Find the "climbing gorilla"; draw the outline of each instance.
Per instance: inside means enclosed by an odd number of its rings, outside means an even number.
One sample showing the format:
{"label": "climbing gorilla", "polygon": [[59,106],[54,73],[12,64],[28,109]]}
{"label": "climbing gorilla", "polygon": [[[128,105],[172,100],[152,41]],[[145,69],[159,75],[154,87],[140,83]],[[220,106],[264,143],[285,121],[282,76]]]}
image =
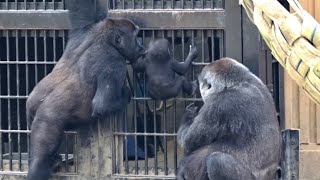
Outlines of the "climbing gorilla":
{"label": "climbing gorilla", "polygon": [[190,82],[183,76],[187,71],[191,64],[193,60],[197,58],[198,54],[196,47],[190,46],[189,54],[184,62],[179,62],[174,59],[171,52],[170,48],[170,44],[168,40],[163,38],[164,39],[158,39],[151,41],[146,51],[145,55],[132,64],[133,69],[139,72],[146,72],[146,80],[147,90],[150,96],[154,99],[159,100],[163,100],[171,98],[177,96],[181,90],[181,89],[189,95],[193,95],[198,88],[197,81]]}
{"label": "climbing gorilla", "polygon": [[49,74],[37,84],[29,96],[26,107],[28,119],[31,125],[31,159],[29,165],[28,180],[44,180],[49,178],[50,168],[52,165],[65,128],[74,127],[79,124],[88,123],[97,118],[120,110],[125,107],[130,98],[129,90],[126,85],[126,59],[133,63],[139,56],[143,54],[144,50],[137,39],[139,28],[131,21],[127,19],[120,19],[104,18],[104,19],[73,32],[63,55],[50,74]]}
{"label": "climbing gorilla", "polygon": [[243,65],[232,59],[228,58],[223,58],[204,67],[198,79],[199,81],[200,91],[204,104],[197,114],[197,108],[192,103],[187,107],[182,119],[182,124],[179,129],[178,134],[178,141],[185,151],[185,155],[178,165],[178,180],[248,180],[254,179],[265,180],[270,180],[276,178],[276,173],[280,160],[280,151],[281,143],[280,130],[272,97],[265,85]]}

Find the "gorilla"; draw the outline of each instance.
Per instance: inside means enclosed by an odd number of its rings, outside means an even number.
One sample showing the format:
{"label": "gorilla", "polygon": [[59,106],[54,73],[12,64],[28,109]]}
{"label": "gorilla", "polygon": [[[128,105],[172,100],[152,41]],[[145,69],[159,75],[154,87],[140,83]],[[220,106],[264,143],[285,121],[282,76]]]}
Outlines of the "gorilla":
{"label": "gorilla", "polygon": [[197,58],[198,54],[196,47],[190,46],[190,50],[185,62],[179,62],[174,59],[171,52],[170,48],[170,44],[168,40],[163,38],[164,39],[158,39],[151,41],[143,57],[139,58],[136,62],[132,64],[133,69],[137,72],[146,72],[146,82],[147,90],[152,99],[158,100],[162,100],[169,99],[178,95],[181,89],[189,95],[193,95],[198,88],[197,81],[190,82],[183,76],[187,71],[191,64],[193,60]]}
{"label": "gorilla", "polygon": [[185,155],[179,163],[177,179],[182,180],[251,180],[255,179],[264,180],[270,180],[275,178],[277,169],[280,162],[281,141],[280,130],[272,97],[265,85],[252,73],[243,65],[230,58],[223,58],[205,66],[200,74],[198,78],[199,82],[200,91],[204,104],[197,113],[197,107],[192,104],[188,105],[182,118],[182,124],[178,131],[178,143],[185,149]]}
{"label": "gorilla", "polygon": [[54,161],[64,131],[70,127],[74,127],[79,124],[88,123],[97,118],[120,110],[125,107],[131,97],[126,82],[126,59],[133,63],[144,53],[144,49],[136,38],[140,28],[131,21],[127,19],[104,18],[100,21],[86,26],[80,30],[73,33],[61,58],[52,71],[35,86],[28,99],[26,105],[27,117],[31,125],[31,145],[30,149],[31,157],[29,165],[28,180],[44,180],[49,178],[50,174],[50,168]]}

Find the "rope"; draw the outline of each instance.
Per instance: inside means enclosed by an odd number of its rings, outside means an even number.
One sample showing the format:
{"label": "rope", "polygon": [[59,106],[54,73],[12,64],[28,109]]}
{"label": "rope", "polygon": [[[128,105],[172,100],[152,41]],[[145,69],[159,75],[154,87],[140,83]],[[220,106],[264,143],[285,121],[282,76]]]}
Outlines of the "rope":
{"label": "rope", "polygon": [[277,0],[239,0],[239,2],[243,7],[247,13],[249,18],[257,27],[261,35],[272,52],[272,54],[275,58],[286,70],[292,78],[296,81],[299,86],[303,88],[314,102],[320,105],[320,28],[318,23],[311,15],[306,12],[296,0],[287,0],[295,13],[288,12]]}

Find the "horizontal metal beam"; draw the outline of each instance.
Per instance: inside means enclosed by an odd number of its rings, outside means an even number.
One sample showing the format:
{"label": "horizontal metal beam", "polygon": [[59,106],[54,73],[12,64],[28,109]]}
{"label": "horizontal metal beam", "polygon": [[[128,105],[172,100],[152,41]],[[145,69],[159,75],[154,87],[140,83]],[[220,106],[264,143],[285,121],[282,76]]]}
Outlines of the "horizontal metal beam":
{"label": "horizontal metal beam", "polygon": [[[225,14],[224,10],[110,10],[108,13],[110,17],[124,18],[129,18],[139,25],[141,29],[224,29],[225,25]],[[19,29],[70,29],[70,23],[68,10],[0,10],[0,29],[10,29],[14,30]]]}
{"label": "horizontal metal beam", "polygon": [[140,28],[145,29],[224,29],[225,25],[225,10],[211,10],[197,9],[195,10],[109,10],[109,17],[113,17],[124,18],[122,17],[128,18],[132,20],[139,25]]}
{"label": "horizontal metal beam", "polygon": [[68,11],[66,10],[0,10],[0,29],[52,29],[50,30],[57,29],[69,29],[70,25],[70,24],[68,16]]}

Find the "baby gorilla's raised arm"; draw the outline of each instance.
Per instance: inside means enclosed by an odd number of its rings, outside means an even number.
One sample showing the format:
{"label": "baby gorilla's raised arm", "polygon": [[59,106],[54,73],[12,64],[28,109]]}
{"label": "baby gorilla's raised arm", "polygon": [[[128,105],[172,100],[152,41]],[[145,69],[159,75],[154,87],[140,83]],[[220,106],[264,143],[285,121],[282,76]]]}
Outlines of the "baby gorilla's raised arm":
{"label": "baby gorilla's raised arm", "polygon": [[185,61],[183,62],[179,62],[173,59],[172,64],[172,69],[177,73],[181,75],[184,75],[187,71],[191,64],[198,56],[198,52],[195,46],[190,45],[189,53]]}

